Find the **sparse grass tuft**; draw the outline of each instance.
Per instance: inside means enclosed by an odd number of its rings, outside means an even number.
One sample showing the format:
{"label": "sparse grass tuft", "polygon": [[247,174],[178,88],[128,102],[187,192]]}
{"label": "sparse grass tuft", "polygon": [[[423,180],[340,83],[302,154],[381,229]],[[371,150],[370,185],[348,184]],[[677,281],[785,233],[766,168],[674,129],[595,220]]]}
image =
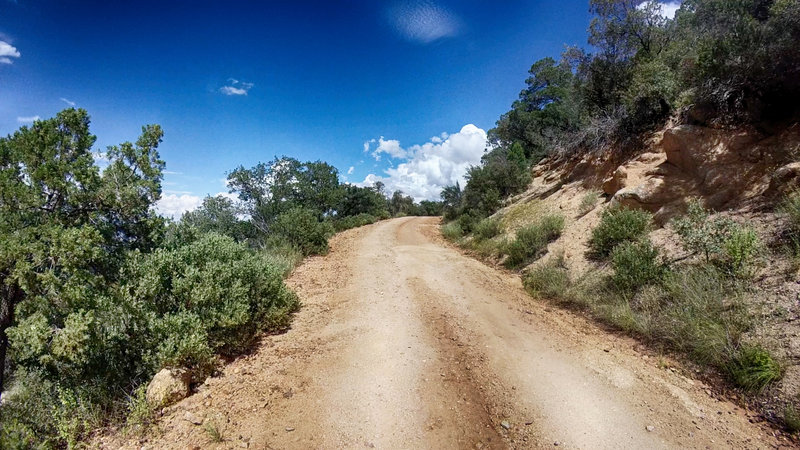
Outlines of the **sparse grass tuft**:
{"label": "sparse grass tuft", "polygon": [[578,207],[579,218],[587,214],[593,210],[596,206],[600,197],[600,192],[596,190],[591,190],[585,194],[582,198],[580,203]]}
{"label": "sparse grass tuft", "polygon": [[525,265],[542,254],[548,244],[559,237],[564,227],[564,220],[563,216],[557,215],[548,215],[541,218],[538,222],[517,231],[515,240],[510,243],[505,247],[505,253],[509,254],[504,264],[510,268],[517,268]]}
{"label": "sparse grass tuft", "polygon": [[531,295],[535,297],[551,299],[556,299],[563,298],[566,294],[570,286],[570,280],[568,271],[564,264],[563,255],[559,255],[546,262],[535,267],[526,274],[523,281],[526,288]]}
{"label": "sparse grass tuft", "polygon": [[731,357],[726,366],[731,379],[736,385],[750,392],[761,392],[770,384],[780,379],[783,373],[783,368],[773,357],[768,351],[759,345],[752,345],[748,344],[737,349]]}
{"label": "sparse grass tuft", "polygon": [[795,191],[788,194],[779,206],[779,212],[786,218],[787,224],[787,230],[793,238],[797,239],[800,235],[800,191]]}
{"label": "sparse grass tuft", "polygon": [[589,241],[590,253],[593,257],[602,259],[608,257],[616,246],[624,242],[637,240],[646,235],[649,230],[652,217],[650,213],[643,211],[616,207],[608,209],[603,212],[601,222],[593,231]]}
{"label": "sparse grass tuft", "polygon": [[203,428],[207,435],[208,435],[212,442],[217,443],[221,443],[226,440],[224,432],[224,426],[219,423],[223,421],[219,418],[215,418],[213,419],[209,419],[203,424]]}
{"label": "sparse grass tuft", "polygon": [[127,397],[126,404],[128,413],[126,423],[128,432],[134,430],[141,431],[153,423],[154,415],[154,408],[147,402],[146,395],[147,384],[143,384]]}

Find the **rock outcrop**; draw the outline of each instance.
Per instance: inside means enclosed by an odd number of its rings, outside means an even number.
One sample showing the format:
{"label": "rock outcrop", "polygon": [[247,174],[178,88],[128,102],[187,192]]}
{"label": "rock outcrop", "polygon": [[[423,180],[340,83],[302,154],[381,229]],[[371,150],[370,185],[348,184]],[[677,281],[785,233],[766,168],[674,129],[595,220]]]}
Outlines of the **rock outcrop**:
{"label": "rock outcrop", "polygon": [[156,407],[166,406],[176,402],[188,396],[190,392],[191,374],[184,370],[179,370],[161,369],[154,377],[149,384],[146,391],[146,398],[149,404]]}

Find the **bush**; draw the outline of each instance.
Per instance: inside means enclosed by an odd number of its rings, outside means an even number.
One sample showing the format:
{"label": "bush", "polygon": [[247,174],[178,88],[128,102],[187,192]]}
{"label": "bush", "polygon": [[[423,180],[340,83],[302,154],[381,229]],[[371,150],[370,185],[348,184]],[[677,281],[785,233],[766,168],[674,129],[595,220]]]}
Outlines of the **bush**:
{"label": "bush", "polygon": [[500,234],[502,230],[499,220],[488,218],[481,220],[475,227],[474,232],[475,238],[484,240],[490,239]]}
{"label": "bush", "polygon": [[732,381],[738,386],[750,392],[760,392],[773,382],[778,380],[782,377],[783,371],[781,365],[777,363],[770,353],[762,347],[758,345],[745,345],[735,351],[727,365],[727,370]]}
{"label": "bush", "polygon": [[646,235],[649,230],[652,217],[650,213],[644,211],[624,208],[610,208],[603,212],[600,224],[593,230],[589,241],[590,253],[593,257],[602,258],[608,257],[616,246],[624,242],[635,241]]}
{"label": "bush", "polygon": [[[786,230],[790,238],[795,244],[800,241],[800,191],[796,191],[789,193],[779,206],[778,210],[786,218]],[[800,248],[800,246],[795,245],[796,248]]]}
{"label": "bush", "polygon": [[468,234],[472,232],[479,221],[479,219],[471,214],[462,214],[457,220],[461,230],[462,230],[463,234]]}
{"label": "bush", "polygon": [[709,211],[705,210],[697,200],[691,200],[686,216],[673,220],[673,228],[681,239],[684,249],[693,254],[699,254],[703,256],[706,262],[712,262],[721,268],[730,276],[740,278],[747,278],[753,275],[755,259],[761,248],[760,240],[756,232],[752,228],[740,225],[730,219],[722,217],[712,218]]}
{"label": "bush", "polygon": [[122,290],[126,300],[132,307],[148,311],[153,317],[148,325],[151,345],[146,356],[151,375],[162,366],[184,366],[198,371],[198,375],[207,374],[214,362],[214,353],[235,354],[249,347],[259,331],[284,327],[288,324],[289,316],[298,306],[297,298],[283,283],[282,270],[260,254],[252,251],[228,237],[210,233],[191,244],[174,250],[159,249],[150,254],[134,257],[126,268]]}
{"label": "bush", "polygon": [[275,241],[284,241],[297,248],[306,256],[314,254],[325,254],[328,250],[328,239],[333,233],[333,228],[330,223],[318,220],[317,215],[313,210],[302,208],[293,208],[288,211],[278,215],[274,222],[270,227],[270,235],[268,239],[268,245],[274,245]]}
{"label": "bush", "polygon": [[665,270],[659,259],[659,252],[647,238],[634,242],[624,242],[613,249],[611,256],[613,270],[612,281],[616,287],[625,291],[634,291],[643,286],[659,280]]}
{"label": "bush", "polygon": [[560,236],[564,226],[564,220],[563,216],[557,215],[546,215],[537,222],[527,227],[521,229],[517,231],[515,240],[510,243],[505,250],[508,256],[505,262],[505,265],[512,268],[524,265],[542,254],[548,243],[555,240]]}
{"label": "bush", "polygon": [[462,238],[464,233],[458,220],[456,220],[441,226],[441,232],[443,236],[447,239],[451,241],[456,241]]}
{"label": "bush", "polygon": [[736,227],[727,238],[723,244],[723,251],[718,263],[723,270],[729,275],[736,278],[745,279],[750,278],[754,275],[755,267],[754,262],[761,249],[761,243],[757,233],[752,228],[746,227]]}
{"label": "bush", "polygon": [[335,231],[340,232],[349,229],[359,227],[377,222],[378,218],[370,214],[362,213],[354,216],[348,216],[334,220],[333,225]]}
{"label": "bush", "polygon": [[559,257],[546,262],[531,269],[525,276],[523,282],[525,287],[532,296],[554,300],[562,299],[566,294],[570,286],[570,280],[568,271],[564,265],[563,258]]}

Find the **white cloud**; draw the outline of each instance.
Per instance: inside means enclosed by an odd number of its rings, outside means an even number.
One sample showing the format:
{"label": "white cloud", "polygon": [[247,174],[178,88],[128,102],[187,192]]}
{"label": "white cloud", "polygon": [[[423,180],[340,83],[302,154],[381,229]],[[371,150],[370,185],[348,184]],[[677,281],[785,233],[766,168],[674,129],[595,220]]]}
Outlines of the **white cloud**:
{"label": "white cloud", "polygon": [[75,105],[77,104],[73,101],[71,101],[63,97],[61,97],[60,100],[65,103],[71,107],[77,106]]}
{"label": "white cloud", "polygon": [[96,152],[92,152],[93,160],[94,158],[95,163],[107,163],[110,161],[107,154],[105,152],[99,151],[94,151]]}
{"label": "white cloud", "polygon": [[179,219],[183,213],[193,210],[200,206],[202,203],[202,198],[198,196],[187,194],[167,194],[162,196],[160,200],[156,203],[155,208],[156,212],[163,216]]}
{"label": "white cloud", "polygon": [[456,35],[460,25],[458,19],[448,11],[430,0],[417,0],[397,5],[387,11],[387,15],[396,32],[409,41],[425,44],[430,43],[439,39]]}
{"label": "white cloud", "polygon": [[35,116],[23,117],[17,117],[17,122],[21,124],[29,124],[40,119],[40,116],[36,115]]}
{"label": "white cloud", "polygon": [[354,171],[354,166],[350,166],[348,170],[347,171],[347,175],[352,175]]}
{"label": "white cloud", "polygon": [[662,6],[661,12],[662,16],[670,19],[674,18],[677,11],[681,5],[681,1],[670,1],[668,2],[662,2],[661,6]]}
{"label": "white cloud", "polygon": [[[677,11],[681,5],[681,0],[669,0],[659,2],[660,10],[659,12],[662,17],[669,19],[673,19]],[[636,9],[643,9],[648,2],[640,2]]]}
{"label": "white cloud", "polygon": [[[403,159],[408,156],[407,152],[401,147],[398,140],[385,140],[382,135],[377,141],[377,147],[371,154],[376,161],[380,161],[382,153],[387,154],[393,158],[398,158]],[[373,140],[369,142],[375,142],[374,138]],[[366,147],[367,151],[370,147]]]}
{"label": "white cloud", "polygon": [[486,147],[486,132],[472,124],[467,124],[457,133],[449,135],[438,142],[434,139],[422,145],[415,145],[404,150],[407,160],[396,167],[385,170],[384,175],[369,174],[360,185],[365,186],[381,181],[385,184],[387,192],[399,190],[419,201],[424,200],[438,200],[443,187],[459,182],[462,186],[466,183],[464,177],[469,167],[479,163]]}
{"label": "white cloud", "polygon": [[0,40],[0,64],[12,64],[13,62],[12,58],[20,58],[21,54],[15,47],[4,41]]}
{"label": "white cloud", "polygon": [[230,96],[238,96],[247,95],[249,91],[254,85],[253,83],[239,81],[239,80],[232,78],[228,80],[228,84],[220,88],[219,90],[222,94]]}

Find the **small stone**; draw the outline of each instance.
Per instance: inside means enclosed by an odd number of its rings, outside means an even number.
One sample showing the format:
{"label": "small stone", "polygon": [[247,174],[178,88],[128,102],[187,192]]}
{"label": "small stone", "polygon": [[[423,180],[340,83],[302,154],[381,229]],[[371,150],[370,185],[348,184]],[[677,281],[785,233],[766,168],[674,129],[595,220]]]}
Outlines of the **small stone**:
{"label": "small stone", "polygon": [[199,417],[193,413],[188,411],[186,411],[183,417],[183,419],[195,425],[200,425],[203,423],[203,419]]}
{"label": "small stone", "polygon": [[295,428],[293,427],[287,427],[284,429],[288,432],[291,432],[295,430]]}
{"label": "small stone", "polygon": [[653,432],[655,429],[655,427],[651,425],[647,425],[649,426],[646,426],[646,431],[651,432]]}
{"label": "small stone", "polygon": [[560,444],[560,442],[556,441],[552,444],[555,446],[559,446]]}
{"label": "small stone", "polygon": [[242,442],[238,445],[242,448],[249,448],[249,443],[245,442]]}
{"label": "small stone", "polygon": [[507,421],[501,421],[501,427],[507,430],[509,430],[511,427],[510,423]]}
{"label": "small stone", "polygon": [[238,375],[241,371],[241,369],[237,367],[233,370],[233,374]]}

